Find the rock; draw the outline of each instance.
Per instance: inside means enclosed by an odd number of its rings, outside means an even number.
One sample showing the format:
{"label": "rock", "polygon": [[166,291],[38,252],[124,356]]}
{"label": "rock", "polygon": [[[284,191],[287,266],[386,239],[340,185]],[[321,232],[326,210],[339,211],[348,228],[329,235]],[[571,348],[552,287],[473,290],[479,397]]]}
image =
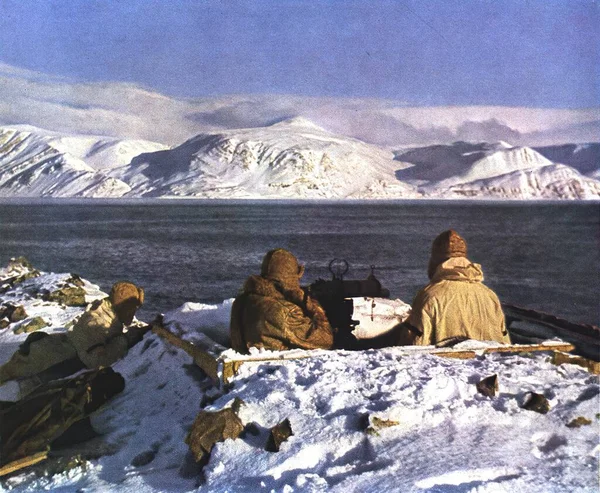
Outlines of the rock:
{"label": "rock", "polygon": [[27,258],[23,256],[20,256],[15,258],[11,258],[8,265],[8,271],[25,269],[30,270],[34,270],[33,265],[29,262]]}
{"label": "rock", "polygon": [[59,303],[66,306],[86,306],[87,304],[85,298],[86,293],[84,289],[78,286],[67,286],[59,289],[48,294],[44,297],[45,300]]}
{"label": "rock", "polygon": [[33,318],[30,320],[19,325],[14,331],[15,334],[28,333],[37,331],[49,325],[43,318],[38,316]]}
{"label": "rock", "polygon": [[293,436],[293,433],[289,419],[286,419],[275,426],[271,428],[268,440],[265,449],[270,452],[279,452],[281,444],[285,442],[291,436]]}
{"label": "rock", "polygon": [[7,310],[8,314],[9,322],[13,323],[26,319],[28,316],[23,306],[19,304],[19,306],[12,307],[12,310]]}
{"label": "rock", "polygon": [[2,292],[3,292],[17,284],[30,278],[37,277],[41,274],[39,271],[33,268],[32,264],[24,257],[20,257],[11,259],[6,269],[7,276],[2,279]]}
{"label": "rock", "polygon": [[582,416],[579,416],[568,423],[568,424],[565,425],[570,428],[578,428],[582,426],[589,425],[593,422],[592,421]]}
{"label": "rock", "polygon": [[376,416],[368,415],[368,421],[369,425],[366,429],[367,434],[373,435],[377,435],[380,430],[386,428],[399,425],[398,421],[382,419]]}
{"label": "rock", "polygon": [[0,319],[0,330],[3,329],[7,328],[10,324],[10,322],[8,319],[2,318],[4,319]]}
{"label": "rock", "polygon": [[215,443],[224,441],[229,438],[233,439],[238,438],[243,431],[244,427],[240,419],[232,408],[227,408],[219,411],[202,411],[197,415],[190,431],[185,440],[190,448],[196,462],[206,464]]}
{"label": "rock", "polygon": [[478,392],[488,397],[494,397],[498,389],[498,378],[496,374],[490,376],[483,379],[475,385],[478,391]]}
{"label": "rock", "polygon": [[28,316],[25,311],[24,307],[21,305],[15,305],[8,303],[5,305],[0,307],[0,319],[7,318],[9,323],[17,322],[23,320]]}
{"label": "rock", "polygon": [[260,435],[260,428],[258,424],[254,422],[251,422],[246,425],[243,432],[242,437],[244,437],[248,435],[256,436]]}
{"label": "rock", "polygon": [[70,284],[77,287],[83,287],[85,283],[79,275],[74,273],[71,273],[69,278],[66,281],[67,284]]}
{"label": "rock", "polygon": [[524,409],[534,411],[542,414],[546,414],[550,409],[550,405],[548,399],[544,396],[540,394],[533,392],[529,392],[525,397],[522,405],[520,406]]}

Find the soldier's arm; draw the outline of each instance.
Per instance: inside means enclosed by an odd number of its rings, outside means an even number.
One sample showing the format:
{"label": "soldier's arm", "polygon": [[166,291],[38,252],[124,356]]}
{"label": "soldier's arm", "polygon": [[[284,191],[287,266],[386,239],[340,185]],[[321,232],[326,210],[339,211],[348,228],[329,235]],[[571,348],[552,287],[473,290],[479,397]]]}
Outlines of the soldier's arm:
{"label": "soldier's arm", "polygon": [[108,367],[126,355],[128,350],[128,342],[125,334],[119,334],[107,340],[101,344],[97,344],[89,348],[84,356],[80,354],[80,358],[88,368]]}
{"label": "soldier's arm", "polygon": [[288,339],[291,347],[298,347],[306,349],[315,349],[319,348],[326,349],[330,349],[333,345],[333,333],[330,325],[325,316],[321,317],[315,312],[312,317],[306,315],[299,306],[293,305],[289,311],[284,323],[284,332],[286,339]]}
{"label": "soldier's arm", "polygon": [[414,345],[430,345],[434,344],[435,334],[435,329],[432,317],[430,313],[430,304],[426,294],[422,291],[417,294],[413,303],[410,315],[403,325],[409,330],[411,336],[408,336]]}
{"label": "soldier's arm", "polygon": [[396,345],[403,346],[415,345],[418,338],[423,336],[423,332],[413,325],[407,320],[396,327],[398,328],[394,328],[396,339]]}

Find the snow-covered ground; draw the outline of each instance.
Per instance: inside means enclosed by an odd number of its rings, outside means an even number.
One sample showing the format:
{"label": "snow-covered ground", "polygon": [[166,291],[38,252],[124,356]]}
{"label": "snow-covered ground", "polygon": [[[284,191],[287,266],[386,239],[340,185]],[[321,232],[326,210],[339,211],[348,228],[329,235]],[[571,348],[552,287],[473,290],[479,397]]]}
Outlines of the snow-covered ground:
{"label": "snow-covered ground", "polygon": [[[600,385],[597,377],[574,365],[553,366],[547,354],[501,356],[496,354],[465,361],[439,358],[431,355],[407,355],[400,347],[359,352],[335,351],[314,351],[310,359],[245,364],[226,388],[218,389],[192,362],[191,357],[149,332],[114,368],[124,376],[127,388],[94,416],[92,422],[100,437],[82,447],[96,457],[80,466],[53,476],[37,476],[27,470],[0,483],[1,490],[26,491],[147,492],[166,491],[246,492],[250,491],[463,492],[598,492],[600,412]],[[199,409],[218,410],[231,405],[235,397],[244,400],[239,414],[245,425],[254,423],[241,438],[217,444],[201,475],[193,468],[184,439]],[[70,274],[42,274],[0,294],[2,301],[21,302],[29,316],[44,316],[52,331],[61,331],[83,308],[65,308],[37,297],[43,289],[52,290],[68,279]],[[231,299],[215,306],[190,303],[164,316],[171,329],[192,340],[210,329],[227,327]],[[287,418],[294,434],[275,453],[264,450],[269,428]],[[5,361],[27,334],[14,335],[13,330],[28,319],[0,331],[0,363]],[[542,414],[521,408],[528,392],[546,395],[551,406],[548,414]],[[499,392],[492,398],[477,393],[476,382],[495,373],[499,379]],[[84,286],[90,300],[101,295],[96,286],[86,282]],[[566,426],[580,416],[592,422],[579,428]],[[0,399],[6,397],[12,382],[0,388]]]}

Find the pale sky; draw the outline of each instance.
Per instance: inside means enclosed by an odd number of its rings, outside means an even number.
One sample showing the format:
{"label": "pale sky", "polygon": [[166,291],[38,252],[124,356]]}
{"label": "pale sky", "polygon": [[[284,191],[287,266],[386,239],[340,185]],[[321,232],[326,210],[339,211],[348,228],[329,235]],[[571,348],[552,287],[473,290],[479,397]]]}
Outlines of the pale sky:
{"label": "pale sky", "polygon": [[285,94],[392,99],[416,105],[498,105],[555,108],[600,107],[600,3],[595,0],[278,0],[219,1],[179,0],[0,0],[0,62],[49,74],[64,76],[80,81],[129,81],[171,96],[201,97],[228,94]]}

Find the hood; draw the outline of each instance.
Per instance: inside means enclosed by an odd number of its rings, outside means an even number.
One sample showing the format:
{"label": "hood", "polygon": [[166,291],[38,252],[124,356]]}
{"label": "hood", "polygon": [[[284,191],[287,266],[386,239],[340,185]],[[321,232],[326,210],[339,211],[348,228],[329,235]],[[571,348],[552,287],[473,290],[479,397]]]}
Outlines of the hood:
{"label": "hood", "polygon": [[243,292],[247,294],[252,294],[274,298],[284,299],[284,295],[277,287],[276,283],[259,275],[251,275],[246,281],[244,285]]}
{"label": "hood", "polygon": [[472,262],[465,257],[455,257],[447,260],[438,266],[431,281],[433,283],[439,282],[444,280],[472,282],[482,282],[484,278],[482,270],[480,265]]}

